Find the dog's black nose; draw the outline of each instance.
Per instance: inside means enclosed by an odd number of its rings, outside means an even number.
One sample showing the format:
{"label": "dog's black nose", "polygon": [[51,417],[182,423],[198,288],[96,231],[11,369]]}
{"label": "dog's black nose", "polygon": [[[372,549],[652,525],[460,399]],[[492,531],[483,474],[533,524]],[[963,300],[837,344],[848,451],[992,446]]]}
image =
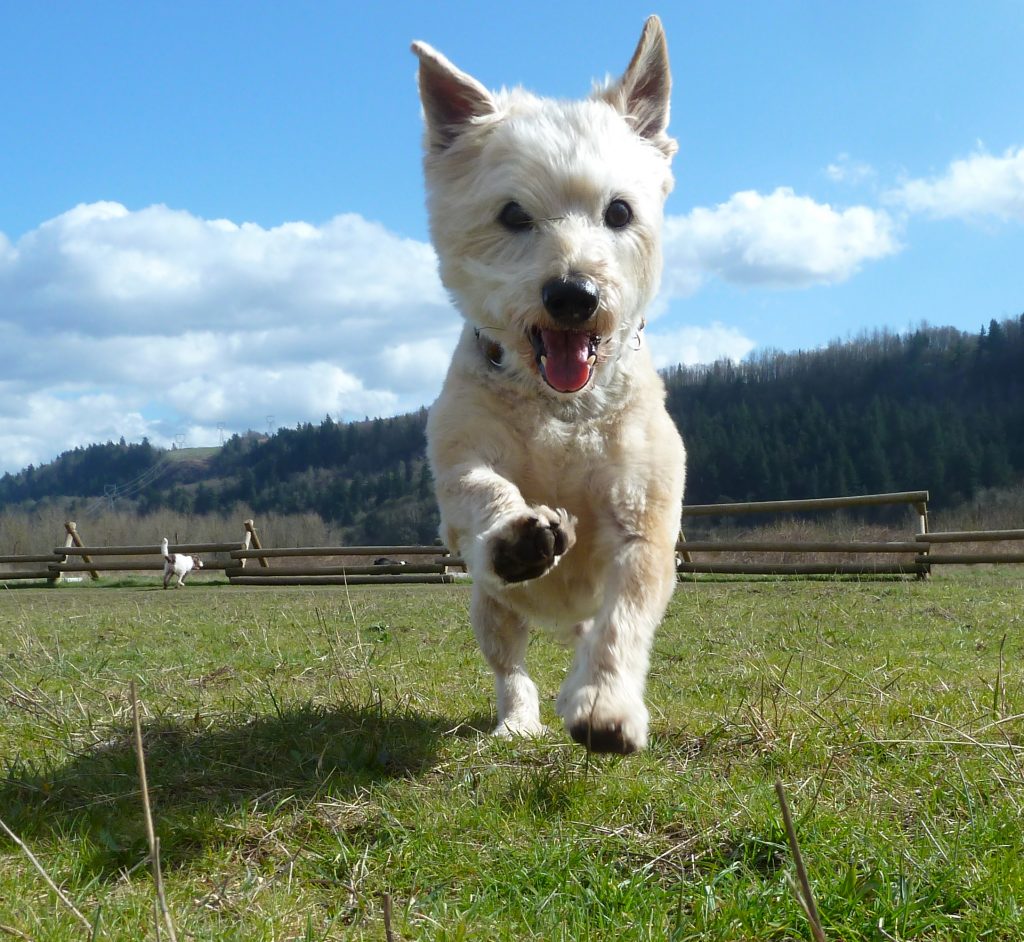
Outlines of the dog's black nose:
{"label": "dog's black nose", "polygon": [[599,286],[588,277],[577,274],[571,274],[565,277],[555,277],[548,280],[542,287],[542,301],[549,314],[559,323],[572,326],[582,325],[595,314],[600,298]]}

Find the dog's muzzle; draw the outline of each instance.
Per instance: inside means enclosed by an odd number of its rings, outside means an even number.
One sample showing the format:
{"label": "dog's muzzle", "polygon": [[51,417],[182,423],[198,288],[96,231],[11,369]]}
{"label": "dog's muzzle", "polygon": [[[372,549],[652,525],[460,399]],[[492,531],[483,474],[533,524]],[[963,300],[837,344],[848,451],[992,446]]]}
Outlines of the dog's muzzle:
{"label": "dog's muzzle", "polygon": [[542,285],[541,296],[544,307],[557,326],[553,328],[533,328],[529,333],[540,374],[551,388],[562,393],[574,393],[584,388],[590,380],[597,360],[597,351],[601,337],[584,326],[594,317],[600,302],[600,289],[596,282],[586,276],[576,273],[554,277]]}

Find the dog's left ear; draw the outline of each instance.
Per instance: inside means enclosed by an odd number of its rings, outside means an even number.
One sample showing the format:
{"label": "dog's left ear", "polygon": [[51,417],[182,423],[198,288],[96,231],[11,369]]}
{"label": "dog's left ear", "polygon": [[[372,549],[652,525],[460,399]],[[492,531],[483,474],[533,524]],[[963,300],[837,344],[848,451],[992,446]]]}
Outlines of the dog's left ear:
{"label": "dog's left ear", "polygon": [[637,47],[626,71],[618,82],[600,92],[600,96],[628,118],[639,135],[649,140],[670,157],[676,152],[678,144],[667,135],[670,111],[671,79],[666,39],[660,19],[652,14],[646,21]]}
{"label": "dog's left ear", "polygon": [[419,59],[419,89],[424,111],[428,147],[435,151],[446,150],[473,120],[493,113],[496,107],[490,93],[480,82],[456,67],[442,55],[426,43],[414,42],[410,48]]}

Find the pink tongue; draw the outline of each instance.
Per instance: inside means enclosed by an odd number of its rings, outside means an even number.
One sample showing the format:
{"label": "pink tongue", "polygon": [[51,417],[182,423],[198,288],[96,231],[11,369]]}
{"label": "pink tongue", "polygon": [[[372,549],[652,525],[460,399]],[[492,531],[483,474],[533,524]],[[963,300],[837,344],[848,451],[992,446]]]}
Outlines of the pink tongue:
{"label": "pink tongue", "polygon": [[574,392],[583,388],[590,378],[591,368],[587,361],[590,355],[590,335],[584,331],[542,330],[541,335],[546,352],[546,359],[544,365],[544,375],[549,385],[559,392]]}

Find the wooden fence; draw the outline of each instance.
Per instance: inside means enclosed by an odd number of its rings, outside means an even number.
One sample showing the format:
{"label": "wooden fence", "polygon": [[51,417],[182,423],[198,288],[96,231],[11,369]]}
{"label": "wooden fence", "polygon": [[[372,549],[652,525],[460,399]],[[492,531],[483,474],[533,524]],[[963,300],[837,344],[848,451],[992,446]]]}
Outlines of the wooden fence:
{"label": "wooden fence", "polygon": [[[843,497],[683,506],[683,528],[688,518],[746,515],[763,513],[790,514],[903,504],[911,506],[916,516],[916,530],[901,541],[796,541],[782,538],[767,541],[737,540],[681,541],[677,547],[681,559],[677,567],[680,573],[763,575],[912,575],[922,579],[929,573],[929,564],[920,559],[928,551],[928,544],[923,542],[928,536],[928,490]],[[738,553],[759,556],[783,554],[805,557],[800,559],[740,561],[720,560],[717,554]],[[839,555],[861,557],[855,561],[808,560],[808,556]],[[713,555],[710,559],[694,560],[694,554]]]}
{"label": "wooden fence", "polygon": [[[454,582],[459,574],[452,569],[465,569],[462,560],[450,555],[444,546],[408,546],[381,545],[371,546],[238,549],[231,552],[232,565],[225,570],[232,585],[308,585],[441,584]],[[257,575],[243,568],[247,560],[259,559],[263,568]],[[325,565],[311,562],[325,557],[331,559],[333,564]],[[271,565],[271,559],[287,559],[290,563]],[[414,557],[410,561],[394,557]]]}
{"label": "wooden fence", "polygon": [[[203,571],[223,569],[231,585],[338,585],[451,583],[464,574],[465,567],[461,559],[451,556],[444,546],[373,546],[276,548],[263,546],[252,520],[245,520],[242,540],[232,542],[170,544],[170,552],[203,555]],[[71,574],[86,573],[95,580],[103,573],[162,571],[164,566],[160,544],[92,546],[84,544],[75,522],[67,522],[65,544],[48,554],[0,556],[0,563],[15,567],[0,573],[0,582],[20,580],[45,580],[52,584]],[[250,560],[257,560],[258,570],[245,568]],[[271,562],[282,559],[289,561],[282,565]]]}
{"label": "wooden fence", "polygon": [[[928,490],[832,498],[686,506],[683,511],[684,526],[687,518],[773,513],[787,514],[904,504],[913,509],[913,533],[903,540],[881,542],[875,541],[799,541],[783,539],[768,541],[743,540],[681,541],[678,545],[681,560],[677,568],[680,573],[792,575],[911,575],[925,579],[936,565],[1024,563],[1024,553],[1015,551],[983,552],[970,548],[952,552],[936,551],[936,547],[1001,542],[1024,541],[1024,529],[934,532],[928,529]],[[692,554],[721,554],[730,552],[751,555],[783,554],[790,556],[855,555],[863,558],[857,561],[832,562],[785,559],[781,561],[725,561],[715,558],[695,561]]]}
{"label": "wooden fence", "polygon": [[[6,571],[0,571],[0,582],[19,580],[46,580],[51,583],[61,580],[65,575],[77,573],[87,574],[94,580],[100,578],[100,572],[133,572],[162,571],[164,566],[160,544],[89,546],[83,543],[75,522],[70,521],[65,524],[66,536],[64,545],[56,548],[49,554],[0,556],[0,563],[16,567]],[[222,554],[226,559],[220,562],[207,556],[203,561],[204,569],[226,569],[237,564],[226,555],[233,551],[241,551],[260,544],[252,520],[243,522],[244,535],[240,541],[180,544],[170,544],[169,551],[173,553],[208,554]]]}
{"label": "wooden fence", "polygon": [[[680,574],[797,575],[910,575],[924,579],[935,565],[994,563],[1024,563],[1024,551],[981,552],[976,544],[1024,542],[1024,529],[934,532],[928,530],[927,490],[850,497],[686,506],[682,520],[704,517],[773,513],[790,514],[884,505],[909,505],[913,511],[913,531],[904,539],[889,541],[817,541],[728,539],[680,541],[677,546]],[[232,585],[281,585],[445,584],[466,578],[464,561],[441,546],[264,547],[252,520],[245,520],[242,537],[236,541],[171,545],[171,552],[204,554],[204,570],[222,570]],[[86,573],[95,580],[101,573],[162,571],[159,545],[91,546],[84,544],[74,521],[66,523],[65,543],[47,554],[0,556],[0,583],[18,580],[57,582],[69,574]],[[722,554],[746,555],[743,561],[721,559]],[[750,556],[779,556],[785,558],[750,560]],[[246,568],[253,559],[259,567]]]}

